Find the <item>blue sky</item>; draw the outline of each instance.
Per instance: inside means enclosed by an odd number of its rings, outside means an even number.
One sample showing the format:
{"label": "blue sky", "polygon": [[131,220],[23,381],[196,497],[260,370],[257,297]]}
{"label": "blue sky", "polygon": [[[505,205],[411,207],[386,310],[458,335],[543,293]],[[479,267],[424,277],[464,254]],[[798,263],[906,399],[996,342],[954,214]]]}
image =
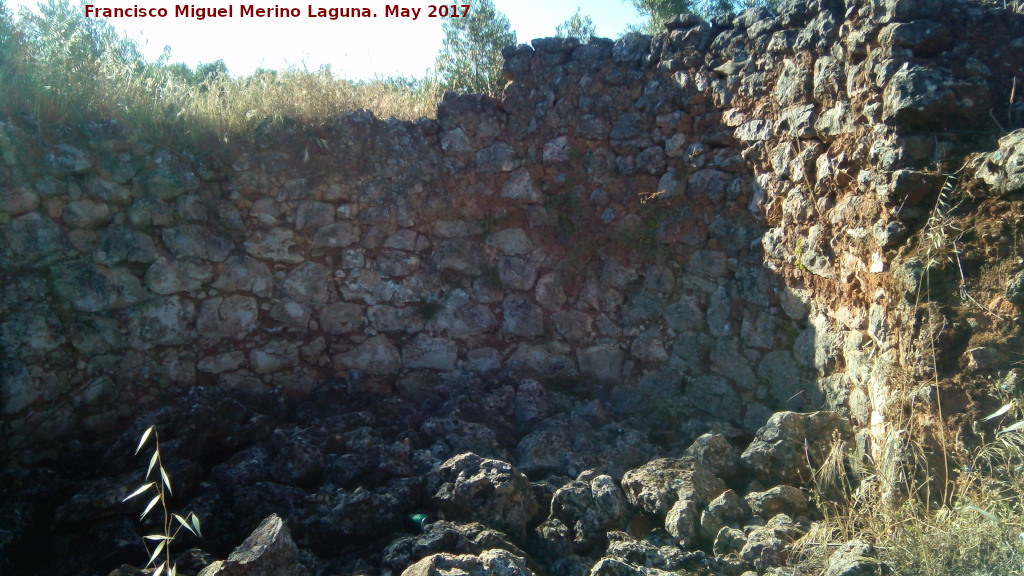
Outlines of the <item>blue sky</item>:
{"label": "blue sky", "polygon": [[[247,74],[259,67],[278,68],[293,65],[314,70],[327,63],[336,75],[353,79],[365,79],[395,75],[420,76],[431,66],[442,45],[441,19],[425,17],[430,2],[398,4],[403,7],[423,9],[416,21],[383,17],[384,5],[395,3],[378,0],[311,1],[270,0],[254,6],[300,8],[302,16],[298,18],[258,20],[238,17],[239,5],[249,3],[226,0],[191,0],[190,4],[205,7],[234,6],[235,17],[199,20],[173,17],[176,0],[88,0],[90,4],[105,8],[125,7],[166,8],[170,14],[167,18],[111,19],[111,23],[140,42],[148,59],[155,60],[166,45],[171,47],[172,60],[191,65],[223,59],[232,74]],[[557,25],[572,16],[579,7],[594,20],[597,36],[617,37],[630,25],[642,21],[630,3],[619,0],[596,0],[583,5],[581,0],[494,0],[495,6],[507,16],[520,44],[539,37],[553,36]],[[333,20],[306,17],[309,7],[366,7],[378,13],[378,18]],[[8,7],[15,11],[20,6],[35,7],[35,0],[8,0]]]}

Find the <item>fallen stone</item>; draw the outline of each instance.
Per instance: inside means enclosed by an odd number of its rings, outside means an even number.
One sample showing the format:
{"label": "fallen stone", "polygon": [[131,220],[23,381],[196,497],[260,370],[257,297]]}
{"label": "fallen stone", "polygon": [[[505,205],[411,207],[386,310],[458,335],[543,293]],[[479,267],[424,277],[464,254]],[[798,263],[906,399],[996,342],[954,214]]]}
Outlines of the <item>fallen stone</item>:
{"label": "fallen stone", "polygon": [[829,557],[823,576],[875,576],[885,572],[884,565],[877,560],[874,547],[869,543],[862,540],[851,540],[843,545]]}
{"label": "fallen stone", "polygon": [[450,459],[427,475],[426,484],[432,502],[450,518],[473,520],[517,537],[525,535],[525,527],[537,511],[537,504],[530,490],[529,480],[509,463],[497,460],[483,458],[473,453],[465,453]]}
{"label": "fallen stone", "polygon": [[806,530],[786,515],[780,514],[769,520],[766,525],[756,527],[747,534],[746,541],[740,553],[741,558],[751,563],[759,573],[763,573],[768,568],[782,565],[789,559],[789,545],[801,535]]}
{"label": "fallen stone", "polygon": [[770,485],[787,484],[800,484],[812,480],[812,471],[807,461],[809,457],[815,469],[824,463],[836,442],[845,442],[852,446],[853,436],[851,423],[838,413],[823,411],[810,413],[779,412],[772,415],[764,426],[757,433],[755,438],[741,456],[741,462],[745,469],[764,484]]}
{"label": "fallen stone", "polygon": [[525,554],[503,534],[478,523],[461,523],[442,521],[434,521],[426,524],[421,534],[399,538],[391,542],[384,550],[381,564],[384,574],[399,574],[408,567],[420,560],[437,553],[466,553],[478,555],[489,550],[502,549],[517,557],[526,558]]}
{"label": "fallen stone", "polygon": [[629,515],[627,503],[623,493],[610,476],[604,475],[596,475],[591,471],[581,473],[580,478],[563,486],[555,492],[552,498],[550,518],[562,521],[571,531],[574,551],[578,554],[586,554],[597,547],[605,545],[607,531],[621,529],[624,525]]}
{"label": "fallen stone", "polygon": [[785,514],[791,518],[805,514],[809,508],[808,498],[800,489],[784,485],[775,487],[763,492],[750,492],[745,497],[745,501],[751,513],[765,519],[769,519],[779,514]]}
{"label": "fallen stone", "polygon": [[470,555],[456,555],[445,553],[437,554],[426,557],[402,572],[402,576],[446,576],[458,574],[468,576],[490,576],[494,575],[509,576],[534,576],[533,572],[528,568],[524,559],[504,550],[497,549],[485,551],[478,556]]}
{"label": "fallen stone", "polygon": [[696,533],[700,510],[725,489],[724,483],[701,464],[691,458],[661,458],[625,473],[622,479],[622,487],[630,503],[651,517],[665,522],[665,527],[672,536],[682,541],[685,548],[692,541]]}
{"label": "fallen stone", "polygon": [[739,497],[733,490],[729,489],[722,493],[708,504],[707,508],[701,515],[699,532],[702,539],[708,542],[714,542],[724,527],[739,528],[751,512],[744,499]]}
{"label": "fallen stone", "polygon": [[298,560],[297,548],[291,538],[290,532],[282,519],[274,513],[264,520],[242,544],[224,561],[217,561],[200,571],[199,576],[299,576],[308,574],[308,570]]}

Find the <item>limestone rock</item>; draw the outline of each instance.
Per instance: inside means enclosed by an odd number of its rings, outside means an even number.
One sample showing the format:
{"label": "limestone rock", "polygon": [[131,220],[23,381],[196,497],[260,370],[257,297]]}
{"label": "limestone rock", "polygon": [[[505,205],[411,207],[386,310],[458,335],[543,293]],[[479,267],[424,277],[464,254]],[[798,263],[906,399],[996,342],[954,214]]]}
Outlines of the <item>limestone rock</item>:
{"label": "limestone rock", "polygon": [[30,264],[42,259],[54,258],[66,250],[67,238],[65,231],[49,218],[36,212],[31,212],[16,218],[4,227],[4,236],[10,248],[14,253],[19,254]]}
{"label": "limestone rock", "polygon": [[233,247],[229,241],[210,230],[197,225],[187,224],[163,229],[161,237],[164,243],[174,256],[179,259],[198,258],[219,262],[224,261],[230,253]]}
{"label": "limestone rock", "polygon": [[[336,335],[347,334],[361,330],[366,323],[362,307],[355,304],[343,302],[336,302],[323,307],[320,312],[319,321],[322,330],[327,334]],[[382,331],[385,328],[379,327]]]}
{"label": "limestone rock", "polygon": [[911,66],[900,70],[894,74],[883,92],[883,103],[882,120],[891,125],[900,125],[915,128],[925,128],[941,121],[943,126],[957,125],[987,109],[988,95],[986,86],[970,88],[938,71],[921,66]]}
{"label": "limestone rock", "polygon": [[801,535],[806,530],[785,515],[779,514],[768,521],[764,526],[756,527],[747,534],[746,541],[740,553],[741,557],[752,564],[759,573],[770,567],[783,565],[789,557],[789,544]]}
{"label": "limestone rock", "polygon": [[199,290],[212,279],[212,271],[209,265],[200,261],[178,260],[169,260],[161,257],[156,259],[146,272],[145,281],[149,290],[157,294],[166,295],[181,292],[190,292]]}
{"label": "limestone rock", "polygon": [[625,497],[621,490],[609,476],[584,473],[580,478],[561,487],[552,497],[550,517],[561,521],[571,529],[574,549],[578,554],[585,554],[594,547],[602,544],[605,539],[605,533],[623,526],[629,514]]}
{"label": "limestone rock", "polygon": [[544,334],[543,310],[532,302],[526,295],[508,295],[503,302],[504,319],[502,328],[504,332],[510,335],[528,338],[538,337]]}
{"label": "limestone rock", "polygon": [[750,510],[745,501],[731,489],[725,491],[709,503],[706,510],[702,512],[700,519],[700,526],[699,533],[702,539],[709,542],[714,542],[724,527],[738,528],[750,514]]}
{"label": "limestone rock", "polygon": [[399,574],[406,568],[434,554],[445,552],[452,553],[466,553],[477,555],[490,550],[504,550],[517,557],[526,558],[525,554],[503,534],[476,522],[464,523],[441,521],[434,521],[425,525],[421,534],[399,538],[391,542],[384,551],[381,563],[384,573]]}
{"label": "limestone rock", "polygon": [[547,417],[551,409],[550,400],[543,386],[537,380],[525,379],[519,382],[513,402],[514,408],[513,417],[517,430],[527,430]]}
{"label": "limestone rock", "polygon": [[[313,238],[312,244],[313,248],[345,248],[354,244],[360,239],[360,231],[356,224],[348,222],[333,223],[322,227],[317,230]],[[258,251],[262,248],[255,248]]]}
{"label": "limestone rock", "polygon": [[526,259],[514,257],[499,257],[496,263],[497,271],[502,287],[513,290],[527,291],[532,289],[537,278],[538,273],[538,269],[536,264]]}
{"label": "limestone rock", "polygon": [[242,544],[224,561],[217,561],[202,570],[198,576],[301,576],[309,572],[298,560],[298,552],[289,530],[282,519],[274,513],[264,520]]}
{"label": "limestone rock", "polygon": [[254,258],[246,256],[232,256],[223,263],[221,271],[216,280],[212,283],[212,287],[225,292],[248,292],[260,297],[270,297],[273,285],[273,277],[268,267],[260,261]]}
{"label": "limestone rock", "polygon": [[941,13],[945,0],[870,0],[871,16],[881,22],[895,21],[906,22],[922,18],[932,17]]}
{"label": "limestone rock", "polygon": [[414,564],[402,572],[402,576],[446,576],[452,574],[463,574],[467,576],[489,576],[493,575],[512,576],[534,576],[533,572],[528,568],[524,559],[504,550],[495,549],[486,551],[477,556],[471,555],[464,555],[456,556],[452,554],[444,553],[429,556]]}
{"label": "limestone rock", "polygon": [[1007,286],[1006,293],[1006,299],[1019,307],[1024,307],[1024,271],[1021,271],[1012,277]]}
{"label": "limestone rock", "polygon": [[296,244],[295,234],[292,230],[281,228],[275,228],[267,231],[258,231],[252,234],[251,238],[245,241],[244,246],[247,253],[255,258],[263,258],[274,262],[291,263],[299,263],[305,259],[292,251]]}
{"label": "limestone rock", "polygon": [[93,168],[93,163],[87,152],[73,146],[62,143],[57,145],[50,159],[51,164],[54,170],[57,175],[66,176],[74,174],[81,174],[89,171]]}
{"label": "limestone rock", "polygon": [[383,376],[395,374],[401,367],[401,359],[399,351],[385,335],[377,335],[348,351],[335,356],[332,362],[340,367],[356,369],[369,374]]}
{"label": "limestone rock", "polygon": [[622,478],[622,487],[630,503],[654,518],[664,519],[665,527],[672,536],[684,542],[684,547],[692,541],[696,533],[700,510],[725,489],[724,483],[701,464],[691,458],[660,458],[637,469],[627,471]]}
{"label": "limestone rock", "polygon": [[822,576],[876,576],[884,571],[884,566],[875,557],[875,549],[871,544],[862,540],[852,540],[846,543],[830,556],[824,572]]}
{"label": "limestone rock", "polygon": [[999,139],[999,147],[996,151],[981,155],[977,160],[977,176],[987,187],[992,195],[1001,196],[1019,193],[1024,191],[1024,130],[1017,130]]}
{"label": "limestone rock", "polygon": [[529,172],[526,168],[521,168],[510,174],[506,183],[502,188],[501,197],[514,200],[521,200],[528,203],[539,203],[543,201],[543,195],[536,186]]}
{"label": "limestone rock", "polygon": [[570,455],[572,451],[572,444],[564,423],[556,421],[543,423],[520,440],[515,451],[515,460],[519,470],[526,474],[536,477],[553,474],[562,474],[570,465]]}
{"label": "limestone rock", "polygon": [[98,312],[126,308],[144,300],[145,292],[138,278],[125,269],[96,266],[88,262],[75,262],[65,265],[55,282],[57,294],[68,301],[75,309],[85,312]]}
{"label": "limestone rock", "polygon": [[588,348],[577,350],[577,355],[580,373],[585,377],[601,382],[618,382],[622,372],[625,354],[618,346],[611,344],[600,344]]}
{"label": "limestone rock", "polygon": [[609,545],[604,559],[594,566],[594,571],[598,570],[598,566],[604,563],[602,570],[609,570],[608,574],[616,574],[625,569],[625,574],[688,574],[701,573],[701,569],[707,565],[708,559],[703,552],[688,552],[676,545],[662,531],[654,531],[646,538],[642,540],[635,539],[623,532],[611,531],[608,534]]}
{"label": "limestone rock", "polygon": [[433,338],[421,333],[402,348],[402,363],[405,368],[416,369],[426,369],[446,371],[450,371],[454,369],[457,356],[457,348],[452,342],[438,338]]}
{"label": "limestone rock", "polygon": [[486,245],[493,247],[505,254],[512,256],[517,256],[527,254],[533,249],[533,245],[526,233],[522,228],[506,228],[490,235],[486,241]]}
{"label": "limestone rock", "polygon": [[685,450],[683,455],[694,459],[705,467],[713,474],[723,479],[729,479],[735,477],[739,470],[739,454],[736,449],[723,435],[707,433],[700,436]]}
{"label": "limestone rock", "polygon": [[153,240],[149,235],[128,227],[115,225],[106,228],[100,237],[94,256],[97,263],[105,265],[116,265],[123,262],[136,263],[149,263],[154,261],[157,257],[155,246]]}
{"label": "limestone rock", "polygon": [[852,428],[850,422],[838,413],[824,411],[811,413],[778,412],[772,415],[764,426],[757,433],[755,438],[741,456],[741,462],[746,469],[765,484],[798,484],[811,480],[811,471],[807,464],[808,454],[813,465],[818,466],[824,463],[835,441],[843,441],[852,444]]}
{"label": "limestone rock", "polygon": [[334,293],[332,279],[330,274],[323,265],[311,262],[304,262],[295,267],[286,277],[282,285],[282,293],[296,302],[316,308],[323,306]]}
{"label": "limestone rock", "polygon": [[507,462],[483,458],[472,453],[465,453],[450,459],[428,475],[427,486],[432,502],[452,518],[472,519],[499,530],[515,535],[524,535],[526,523],[532,519],[537,510],[537,505],[529,488],[529,480]]}
{"label": "limestone rock", "polygon": [[106,204],[84,199],[70,202],[64,207],[63,218],[65,223],[69,226],[76,228],[95,228],[110,221],[112,216],[108,206]]}
{"label": "limestone rock", "polygon": [[246,337],[256,324],[259,314],[256,298],[248,296],[233,295],[226,297],[214,297],[203,301],[196,323],[196,327],[202,337],[215,341],[227,338],[238,340]]}
{"label": "limestone rock", "polygon": [[794,517],[805,514],[809,507],[807,496],[800,490],[792,486],[783,485],[775,487],[763,492],[751,492],[746,495],[745,501],[752,513],[765,519],[769,519],[779,514],[785,514],[790,517]]}
{"label": "limestone rock", "polygon": [[508,366],[514,369],[521,370],[535,377],[564,378],[574,378],[578,376],[578,371],[575,363],[569,355],[570,349],[565,343],[557,341],[552,341],[542,344],[531,344],[525,343],[519,344],[509,358]]}

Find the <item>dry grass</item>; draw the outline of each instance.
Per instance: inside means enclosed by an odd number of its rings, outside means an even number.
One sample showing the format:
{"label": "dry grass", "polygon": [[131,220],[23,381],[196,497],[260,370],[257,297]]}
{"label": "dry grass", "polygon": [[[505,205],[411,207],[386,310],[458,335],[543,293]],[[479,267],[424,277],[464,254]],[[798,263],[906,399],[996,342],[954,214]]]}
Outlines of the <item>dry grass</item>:
{"label": "dry grass", "polygon": [[145,62],[135,42],[122,36],[101,19],[84,19],[82,7],[56,0],[40,6],[39,15],[24,11],[16,19],[0,2],[0,112],[28,115],[44,126],[76,125],[95,120],[116,120],[141,132],[167,140],[201,140],[246,137],[258,126],[286,119],[314,128],[341,114],[366,108],[379,117],[394,117],[405,120],[434,116],[442,92],[435,81],[397,78],[355,81],[336,78],[327,70],[312,71],[296,68],[231,78],[216,62],[193,71],[180,64],[170,64],[167,55],[156,62]]}
{"label": "dry grass", "polygon": [[[839,444],[813,478],[818,507],[825,517],[794,545],[794,559],[806,574],[821,574],[831,553],[848,540],[861,539],[875,544],[878,559],[897,576],[1024,576],[1024,424],[1015,430],[1013,422],[1022,422],[1021,402],[1008,398],[992,384],[989,395],[1004,399],[1003,409],[974,425],[980,447],[969,451],[955,429],[957,418],[944,417],[941,390],[952,383],[940,374],[941,345],[936,340],[945,327],[945,317],[939,310],[942,304],[990,311],[970,296],[961,259],[965,227],[971,220],[956,216],[963,195],[956,177],[950,175],[937,198],[935,206],[916,240],[925,269],[912,308],[920,311],[918,335],[908,349],[901,384],[890,382],[891,394],[885,405],[886,437],[875,461],[846,463],[860,480],[852,481],[840,467],[835,452],[848,450]],[[933,286],[932,272],[950,268],[953,286]]]}
{"label": "dry grass", "polygon": [[441,92],[435,83],[428,82],[398,81],[389,79],[359,82],[337,79],[326,71],[313,72],[295,69],[278,73],[265,73],[237,79],[221,76],[210,79],[197,86],[180,83],[168,83],[160,87],[152,104],[157,114],[163,108],[186,126],[201,127],[207,132],[232,135],[247,134],[263,122],[290,119],[307,126],[315,127],[325,123],[337,115],[359,109],[367,109],[382,118],[391,117],[406,120],[434,116]]}
{"label": "dry grass", "polygon": [[867,476],[858,486],[847,493],[845,502],[820,501],[819,505],[826,517],[795,545],[796,556],[805,568],[820,569],[836,546],[857,537],[875,544],[879,559],[898,576],[1021,576],[1024,572],[1024,476],[1021,466],[1023,436],[1008,433],[985,447],[975,464],[963,468],[952,497],[953,505],[930,509],[919,499],[911,498],[898,508],[891,508],[879,498],[885,492],[876,475]]}

